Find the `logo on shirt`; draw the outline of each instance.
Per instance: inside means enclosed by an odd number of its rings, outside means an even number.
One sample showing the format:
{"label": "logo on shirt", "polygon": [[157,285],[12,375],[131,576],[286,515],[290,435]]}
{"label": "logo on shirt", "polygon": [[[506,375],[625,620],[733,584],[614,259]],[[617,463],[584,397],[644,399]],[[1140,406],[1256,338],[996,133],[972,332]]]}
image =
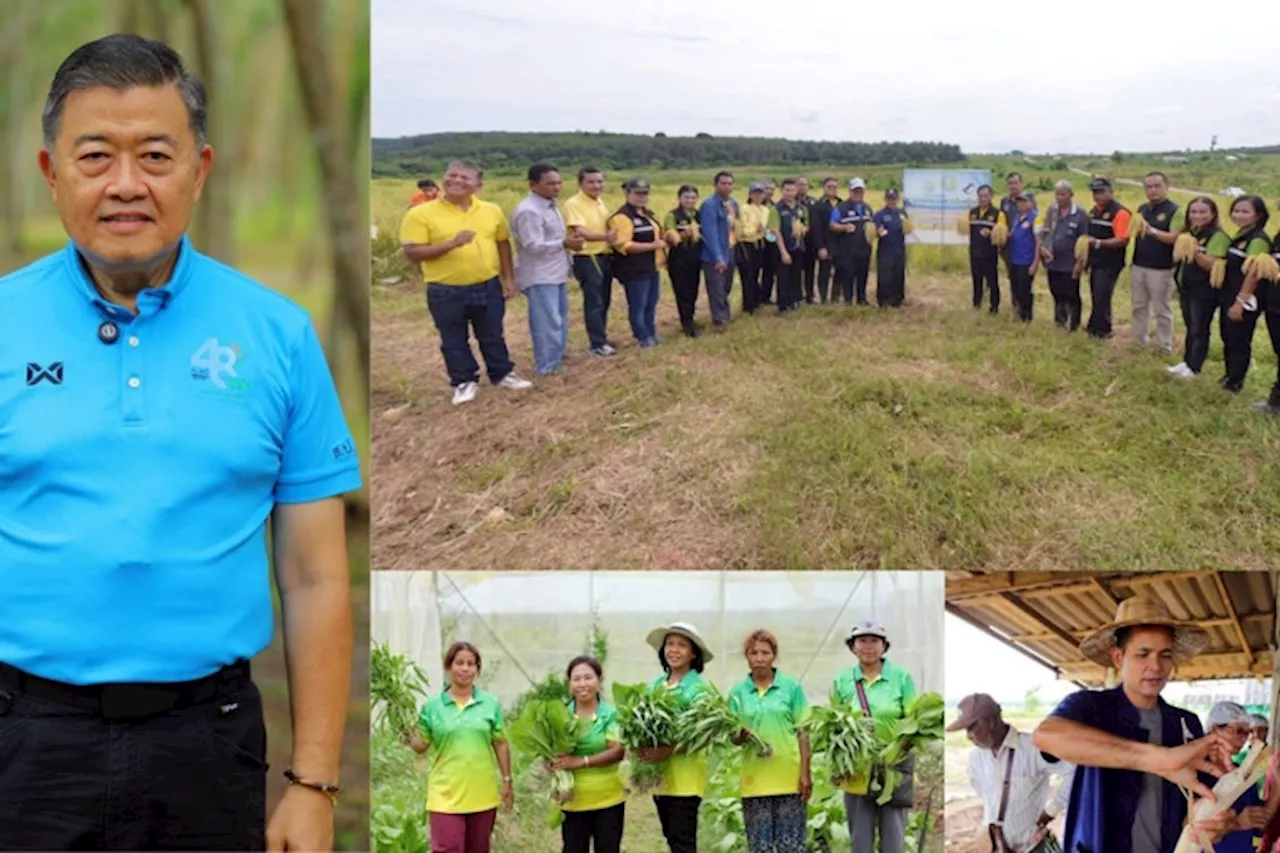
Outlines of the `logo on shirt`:
{"label": "logo on shirt", "polygon": [[1159,213],[1156,217],[1157,221],[1163,223],[1167,218],[1166,213]]}
{"label": "logo on shirt", "polygon": [[250,384],[245,380],[240,378],[236,370],[236,366],[244,357],[238,345],[221,346],[217,338],[210,338],[203,342],[190,359],[191,377],[197,381],[207,382],[219,391],[247,391]]}
{"label": "logo on shirt", "polygon": [[26,386],[34,386],[46,381],[53,385],[59,385],[63,383],[64,372],[63,363],[55,362],[44,367],[35,363],[26,363]]}

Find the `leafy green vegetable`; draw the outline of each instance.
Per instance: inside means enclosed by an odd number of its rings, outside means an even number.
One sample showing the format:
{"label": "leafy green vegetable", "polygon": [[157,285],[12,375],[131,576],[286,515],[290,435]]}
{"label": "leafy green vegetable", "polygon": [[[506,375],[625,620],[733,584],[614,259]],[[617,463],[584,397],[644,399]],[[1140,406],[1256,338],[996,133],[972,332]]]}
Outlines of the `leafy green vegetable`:
{"label": "leafy green vegetable", "polygon": [[930,741],[941,740],[945,735],[944,725],[945,705],[943,697],[937,693],[925,693],[919,695],[906,706],[904,717],[894,722],[880,739],[883,747],[878,757],[878,763],[884,767],[883,785],[877,803],[881,805],[889,802],[895,790],[902,781],[904,775],[896,768],[919,747]]}
{"label": "leafy green vegetable", "polygon": [[[509,726],[509,739],[520,753],[543,761],[542,767],[547,767],[559,757],[571,754],[581,739],[590,730],[590,723],[574,714],[566,704],[554,699],[535,699],[527,702],[520,714]],[[562,770],[552,773],[549,790],[552,802],[560,806],[573,798],[574,779],[571,771]]]}
{"label": "leafy green vegetable", "polygon": [[825,755],[833,784],[839,786],[855,778],[865,777],[869,772],[879,750],[873,722],[864,716],[861,708],[842,703],[832,698],[829,704],[812,707],[807,721],[801,727],[809,733],[812,750]]}
{"label": "leafy green vegetable", "polygon": [[[611,691],[619,714],[620,741],[629,752],[660,747],[677,746],[679,742],[679,718],[682,713],[677,700],[672,692],[662,687],[650,688],[643,683],[632,685],[615,684]],[[631,762],[631,788],[641,792],[651,790],[659,785],[664,774],[664,762],[646,762],[636,759]]]}
{"label": "leafy green vegetable", "polygon": [[370,664],[370,697],[375,705],[374,730],[385,728],[399,735],[415,730],[419,707],[429,690],[429,681],[422,669],[407,656],[394,654],[386,643],[379,643],[372,646]]}
{"label": "leafy green vegetable", "polygon": [[[724,696],[715,686],[708,683],[689,708],[680,716],[677,729],[677,740],[680,752],[691,753],[707,752],[715,747],[731,745],[734,738],[744,730],[743,723],[730,707]],[[749,733],[745,745],[761,758],[768,758],[772,753],[772,748],[754,733]]]}

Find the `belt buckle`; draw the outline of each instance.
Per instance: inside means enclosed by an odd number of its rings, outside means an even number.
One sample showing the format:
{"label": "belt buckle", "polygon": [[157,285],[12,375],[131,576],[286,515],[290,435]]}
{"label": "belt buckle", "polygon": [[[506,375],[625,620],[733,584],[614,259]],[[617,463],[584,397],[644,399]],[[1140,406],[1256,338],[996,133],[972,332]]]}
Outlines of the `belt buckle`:
{"label": "belt buckle", "polygon": [[100,696],[100,706],[102,718],[109,720],[121,720],[147,718],[172,710],[177,704],[178,697],[175,691],[146,684],[109,684],[103,686]]}

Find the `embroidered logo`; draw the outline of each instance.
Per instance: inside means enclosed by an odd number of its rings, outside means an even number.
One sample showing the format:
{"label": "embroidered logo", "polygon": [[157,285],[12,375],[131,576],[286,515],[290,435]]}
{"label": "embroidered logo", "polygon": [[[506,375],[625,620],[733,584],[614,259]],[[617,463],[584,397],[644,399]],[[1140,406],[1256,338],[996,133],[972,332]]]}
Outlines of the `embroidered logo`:
{"label": "embroidered logo", "polygon": [[237,345],[222,346],[216,337],[205,340],[190,358],[190,369],[192,378],[198,381],[206,382],[219,392],[243,392],[248,390],[250,386],[248,382],[240,377],[236,368],[238,363],[243,362],[243,354]]}
{"label": "embroidered logo", "polygon": [[55,362],[43,367],[35,363],[26,363],[26,386],[34,386],[46,381],[50,384],[55,386],[63,384],[64,372],[63,363]]}

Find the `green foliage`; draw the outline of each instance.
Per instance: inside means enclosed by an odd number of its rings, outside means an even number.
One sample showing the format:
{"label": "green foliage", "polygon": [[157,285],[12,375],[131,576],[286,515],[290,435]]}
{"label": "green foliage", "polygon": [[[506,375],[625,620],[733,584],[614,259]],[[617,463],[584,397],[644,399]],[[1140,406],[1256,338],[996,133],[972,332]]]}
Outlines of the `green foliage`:
{"label": "green foliage", "polygon": [[521,717],[528,702],[550,700],[565,704],[571,699],[571,693],[564,675],[554,671],[548,671],[542,680],[518,695],[512,706],[506,713],[507,717],[512,719]]}
{"label": "green foliage", "polygon": [[929,742],[942,740],[945,735],[944,727],[945,705],[942,695],[932,692],[919,695],[907,705],[904,716],[884,732],[877,730],[877,738],[885,745],[878,758],[884,768],[883,786],[877,802],[882,805],[890,801],[895,789],[902,780],[902,774],[895,769],[907,757],[918,752],[921,746]]}
{"label": "green foliage", "polygon": [[[571,754],[579,741],[588,731],[591,725],[588,721],[575,715],[564,702],[556,699],[536,699],[527,702],[519,716],[509,726],[510,741],[520,753],[522,759],[535,761],[535,768],[545,768],[546,764],[561,756]],[[552,803],[563,805],[573,799],[574,777],[570,771],[561,770],[553,773],[549,789]]]}
{"label": "green foliage", "polygon": [[373,703],[380,703],[380,710],[375,711],[374,729],[387,729],[399,735],[414,729],[420,705],[429,689],[428,678],[419,666],[406,656],[394,654],[386,643],[374,643],[371,650],[370,669],[370,698]]}
{"label": "green foliage", "polygon": [[426,775],[412,751],[400,741],[393,731],[385,729],[374,733],[370,743],[370,778],[373,791],[370,836],[373,853],[427,853],[429,847],[426,836]]}
{"label": "green foliage", "polygon": [[833,696],[828,705],[813,706],[804,727],[809,734],[811,746],[815,754],[821,754],[833,785],[840,785],[851,779],[864,777],[869,773],[877,751],[874,723],[863,715],[861,708],[838,702]]}
{"label": "green foliage", "polygon": [[[614,703],[619,713],[620,742],[631,752],[644,749],[678,745],[680,708],[672,692],[661,687],[650,688],[644,683],[634,685],[614,684],[612,690]],[[664,770],[664,762],[648,762],[633,760],[631,764],[631,787],[639,791],[650,791],[660,783]]]}
{"label": "green foliage", "polygon": [[[732,741],[743,729],[742,722],[729,706],[723,694],[713,685],[708,683],[706,688],[680,717],[678,726],[677,739],[680,752],[695,753],[707,752],[713,748],[732,746]],[[744,745],[760,757],[767,758],[772,754],[771,748],[753,732],[748,732],[748,739]]]}

